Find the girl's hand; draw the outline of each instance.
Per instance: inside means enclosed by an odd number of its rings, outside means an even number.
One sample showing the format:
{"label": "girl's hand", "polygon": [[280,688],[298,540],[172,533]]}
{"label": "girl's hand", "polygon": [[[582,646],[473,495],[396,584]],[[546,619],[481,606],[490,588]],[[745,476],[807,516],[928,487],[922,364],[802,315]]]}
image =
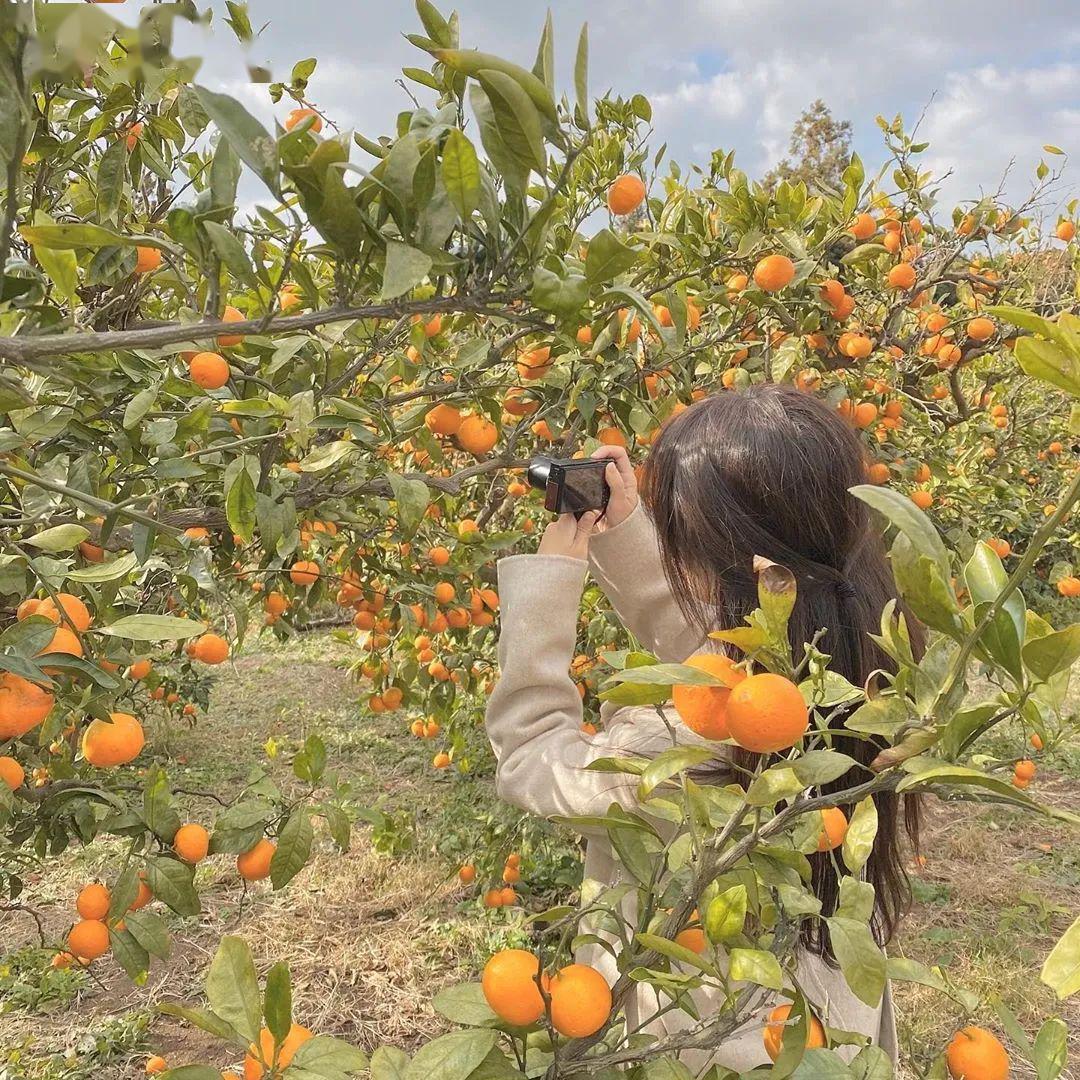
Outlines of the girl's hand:
{"label": "girl's hand", "polygon": [[538,554],[566,556],[584,561],[588,555],[588,541],[599,515],[594,511],[587,511],[579,520],[571,513],[563,514],[554,522],[546,527],[538,549]]}
{"label": "girl's hand", "polygon": [[638,505],[637,482],[627,451],[624,447],[605,445],[597,449],[592,455],[593,459],[609,459],[604,474],[610,490],[608,505],[604,516],[597,527],[597,531],[618,526],[631,514]]}

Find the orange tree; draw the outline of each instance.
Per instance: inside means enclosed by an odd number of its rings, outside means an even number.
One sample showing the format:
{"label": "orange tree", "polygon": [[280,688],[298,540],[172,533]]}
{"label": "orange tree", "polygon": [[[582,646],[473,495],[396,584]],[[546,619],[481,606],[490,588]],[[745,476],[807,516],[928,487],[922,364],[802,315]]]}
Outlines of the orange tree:
{"label": "orange tree", "polygon": [[[468,988],[443,999],[451,1018],[480,1024],[418,1053],[413,1072],[453,1054],[455,1077],[482,1067],[575,1070],[667,1058],[690,1045],[619,1048],[618,1009],[632,979],[653,980],[674,994],[720,975],[717,950],[731,950],[733,979],[792,992],[791,1028],[819,1039],[807,1003],[790,981],[790,922],[816,915],[803,873],[828,811],[842,807],[845,881],[840,963],[859,997],[877,999],[884,972],[926,980],[974,1009],[943,974],[884,959],[870,938],[861,868],[873,836],[876,792],[919,788],[1040,808],[1027,794],[1028,758],[989,759],[977,740],[1007,720],[1049,745],[1068,737],[1063,684],[1080,648],[1076,626],[1058,631],[1023,603],[1075,596],[1077,387],[1074,209],[1055,223],[1038,218],[1052,171],[1040,163],[1029,200],[1012,209],[987,198],[941,214],[917,144],[898,122],[882,123],[889,164],[873,179],[853,157],[837,191],[753,184],[723,151],[688,175],[648,147],[651,110],[645,97],[588,99],[586,32],[577,47],[573,101],[554,95],[552,29],[546,25],[532,70],[460,45],[458,21],[417,0],[423,33],[409,36],[430,66],[404,69],[427,103],[401,112],[389,136],[340,133],[305,95],[316,61],[303,59],[269,94],[295,105],[272,134],[236,101],[197,84],[197,64],[171,55],[174,20],[203,18],[193,2],[151,6],[128,28],[96,5],[9,3],[0,16],[0,142],[5,172],[0,251],[0,460],[5,518],[0,577],[7,619],[0,643],[0,875],[12,908],[33,907],[26,873],[68,845],[111,833],[126,842],[111,878],[84,891],[57,962],[113,957],[135,978],[169,947],[158,905],[188,916],[200,910],[192,868],[206,856],[236,857],[238,877],[283,887],[307,862],[318,817],[338,846],[348,845],[351,813],[326,780],[326,749],[313,735],[293,762],[298,784],[286,792],[258,774],[213,821],[182,821],[163,766],[135,776],[148,712],[194,715],[207,698],[208,673],[260,625],[285,637],[336,603],[354,628],[363,712],[401,711],[403,729],[436,742],[435,768],[470,768],[466,737],[492,676],[493,560],[532,533],[539,510],[520,473],[536,451],[570,454],[606,441],[647,448],[662,422],[700,396],[785,380],[830,402],[867,434],[867,499],[891,525],[893,568],[912,609],[937,634],[929,663],[913,666],[902,629],[884,612],[882,632],[901,673],[874,699],[828,674],[824,656],[790,657],[781,645],[794,583],[782,568],[767,570],[761,616],[731,639],[746,661],[802,688],[811,733],[783,744],[740,789],[696,790],[682,749],[643,771],[642,798],[679,817],[679,844],[661,844],[648,826],[606,822],[650,867],[609,1014],[602,991],[579,972],[538,984],[537,1031],[519,1030]],[[263,998],[242,942],[227,941],[210,975],[210,1013],[188,1014],[239,1046],[265,1039],[249,1068],[280,1067],[291,1023],[287,971],[271,971]],[[660,701],[674,684],[717,685],[714,674],[621,650],[605,653],[611,684],[602,690],[598,650],[627,643],[601,606],[592,608],[575,666],[590,715],[599,699]],[[850,766],[820,727],[832,708],[862,700],[848,727],[885,743],[875,774],[835,788]],[[549,915],[543,964],[562,964],[579,920],[620,919],[614,903],[589,897],[581,908]],[[356,1054],[323,1037],[296,1049],[297,1068],[331,1077],[357,1065]],[[1014,1046],[1052,1077],[1064,1035],[1052,1018],[1033,1045],[1014,1032]],[[1050,956],[1043,976],[1062,994],[1076,991],[1077,929]],[[593,1006],[595,1032],[560,1026],[559,987]],[[745,1002],[741,992],[694,1037],[702,1046],[723,1037]],[[264,188],[263,204],[241,221],[236,207],[240,180]],[[695,909],[705,922],[700,951],[677,943]],[[800,1038],[777,1052],[783,1074],[800,1067]],[[968,690],[972,661],[991,675],[991,689]],[[229,4],[231,27],[250,36],[243,5]],[[886,1066],[870,1048],[860,1060],[877,1076]],[[379,1069],[399,1070],[403,1060],[387,1050]]]}

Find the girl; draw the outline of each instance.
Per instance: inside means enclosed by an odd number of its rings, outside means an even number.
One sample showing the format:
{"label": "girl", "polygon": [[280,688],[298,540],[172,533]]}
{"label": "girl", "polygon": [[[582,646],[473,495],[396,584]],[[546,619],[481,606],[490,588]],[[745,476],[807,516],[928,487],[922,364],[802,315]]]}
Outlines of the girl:
{"label": "girl", "polygon": [[[546,529],[537,554],[507,557],[499,562],[501,676],[487,710],[487,730],[497,758],[497,788],[502,798],[540,816],[603,814],[612,803],[635,809],[637,777],[586,770],[597,757],[657,754],[671,745],[671,733],[652,707],[601,709],[605,727],[596,735],[583,734],[581,697],[567,670],[574,654],[579,600],[589,568],[627,628],[663,662],[681,662],[696,652],[719,647],[706,636],[713,629],[737,627],[758,604],[752,561],[756,554],[788,567],[795,575],[799,594],[788,628],[795,658],[821,627],[829,628],[819,647],[831,656],[830,668],[859,686],[892,662],[873,642],[884,604],[897,596],[881,539],[864,506],[848,489],[865,481],[865,457],[859,436],[842,418],[811,396],[789,387],[761,385],[742,393],[725,393],[696,403],[664,426],[645,465],[642,500],[625,449],[603,446],[595,456],[611,458],[605,473],[612,493],[605,515],[564,516]],[[895,1026],[889,990],[876,1008],[854,997],[834,961],[820,922],[809,918],[800,932],[797,979],[820,1019],[830,1026],[861,1032],[896,1058]],[[900,799],[889,792],[876,797],[880,828],[865,872],[876,891],[875,931],[882,944],[889,939],[910,896],[899,849]],[[769,1062],[760,1031],[766,1013],[783,999],[765,1000],[746,1025],[712,1052],[683,1054],[691,1068],[715,1063],[741,1072]],[[659,1004],[653,990],[642,986],[626,1007],[628,1030],[666,1036],[695,1023],[675,1009],[650,1022]],[[603,832],[588,838],[584,876],[610,886],[620,881],[620,868]],[[826,917],[836,908],[838,882],[829,856],[812,855],[814,889]],[[730,784],[743,774],[725,764],[753,765],[754,755],[722,745],[711,780]],[[862,762],[871,761],[881,747],[838,734],[835,747]],[[594,945],[587,959],[613,983],[617,977],[614,959]],[[714,1014],[722,1001],[703,988],[693,993],[700,1016]],[[902,810],[908,832],[917,841],[917,803],[909,800]],[[668,718],[680,741],[701,742],[673,713]],[[922,646],[921,631],[907,616],[916,656]],[[849,788],[854,780],[844,776],[831,790]]]}

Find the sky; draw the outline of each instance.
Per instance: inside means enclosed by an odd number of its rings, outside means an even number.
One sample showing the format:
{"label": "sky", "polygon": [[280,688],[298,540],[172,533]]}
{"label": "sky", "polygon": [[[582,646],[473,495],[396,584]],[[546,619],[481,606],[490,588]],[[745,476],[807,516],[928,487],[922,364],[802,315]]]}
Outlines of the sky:
{"label": "sky", "polygon": [[[707,163],[713,148],[735,149],[737,163],[751,175],[760,175],[785,154],[791,126],[803,108],[819,96],[853,126],[853,146],[871,168],[884,160],[875,116],[902,114],[932,144],[922,160],[938,174],[950,173],[941,191],[947,204],[997,190],[1005,176],[1005,196],[1015,203],[1025,197],[1047,142],[1080,159],[1080,24],[1074,0],[764,0],[494,0],[457,0],[463,43],[531,66],[548,5],[554,17],[559,91],[572,94],[571,67],[580,24],[590,23],[590,94],[643,92],[653,103],[654,147],[667,141],[670,156],[683,165]],[[392,132],[396,114],[410,102],[398,84],[401,66],[430,67],[430,59],[404,39],[404,32],[423,32],[410,0],[253,0],[248,7],[259,36],[246,55],[222,21],[209,32],[186,29],[176,47],[206,57],[199,82],[237,97],[266,122],[285,116],[291,104],[271,105],[265,87],[247,81],[245,61],[269,65],[275,78],[286,78],[293,62],[310,55],[320,59],[308,96],[340,126],[372,137]],[[1044,206],[1051,213],[1076,189],[1080,162],[1075,162]],[[448,0],[435,0],[445,15],[452,8]],[[140,6],[129,0],[116,13]]]}

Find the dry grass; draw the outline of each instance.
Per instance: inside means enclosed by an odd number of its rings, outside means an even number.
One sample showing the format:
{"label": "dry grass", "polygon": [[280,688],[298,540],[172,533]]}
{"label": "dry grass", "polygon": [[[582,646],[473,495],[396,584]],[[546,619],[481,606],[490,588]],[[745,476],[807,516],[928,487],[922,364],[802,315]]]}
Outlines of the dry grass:
{"label": "dry grass", "polygon": [[[447,837],[462,828],[466,843],[479,842],[484,814],[500,819],[488,781],[432,774],[429,745],[401,738],[402,717],[358,720],[356,689],[347,680],[348,652],[324,636],[242,658],[215,686],[210,712],[194,730],[155,730],[154,748],[168,747],[175,785],[230,794],[257,762],[267,766],[279,783],[288,784],[291,752],[311,730],[325,736],[332,760],[363,806],[375,803],[416,814],[416,844],[396,857],[377,852],[362,825],[349,854],[337,855],[324,835],[317,836],[317,857],[286,890],[275,894],[261,884],[242,894],[228,859],[212,859],[199,870],[206,911],[200,919],[172,920],[174,952],[167,964],[155,964],[146,988],[133,987],[114,965],[102,963],[75,1000],[52,1012],[0,1009],[0,1049],[31,1042],[29,1075],[40,1080],[118,1080],[141,1075],[141,1063],[150,1048],[177,1063],[194,1060],[233,1066],[210,1037],[166,1017],[152,1015],[146,1039],[129,1043],[91,1070],[40,1065],[48,1056],[74,1047],[73,1062],[114,1017],[133,1018],[164,1000],[196,1001],[213,951],[222,934],[239,934],[250,943],[261,971],[286,958],[292,970],[295,1015],[307,1025],[371,1049],[385,1041],[408,1047],[441,1029],[430,1002],[439,987],[473,973],[480,958],[518,933],[521,914],[485,913],[455,890]],[[1061,1013],[1073,1032],[1073,1055],[1080,1058],[1080,1005],[1058,1006],[1036,977],[1043,955],[1080,908],[1080,855],[1069,827],[994,808],[935,804],[929,808],[925,865],[917,870],[917,903],[893,951],[931,963],[945,962],[958,982],[984,995],[998,992],[1031,1034],[1048,1015]],[[70,921],[72,897],[80,884],[115,865],[115,844],[66,852],[32,890],[50,939],[58,939]],[[962,1017],[940,995],[919,987],[897,986],[907,1076],[916,1076]],[[1048,774],[1038,779],[1039,796],[1075,809],[1080,800],[1076,775]],[[4,947],[16,947],[34,939],[34,925],[26,917],[7,917]],[[283,746],[278,758],[268,762],[261,748],[271,736]],[[194,820],[206,815],[207,802],[192,797],[186,810]],[[1080,762],[1066,761],[1068,773],[1080,773]]]}

